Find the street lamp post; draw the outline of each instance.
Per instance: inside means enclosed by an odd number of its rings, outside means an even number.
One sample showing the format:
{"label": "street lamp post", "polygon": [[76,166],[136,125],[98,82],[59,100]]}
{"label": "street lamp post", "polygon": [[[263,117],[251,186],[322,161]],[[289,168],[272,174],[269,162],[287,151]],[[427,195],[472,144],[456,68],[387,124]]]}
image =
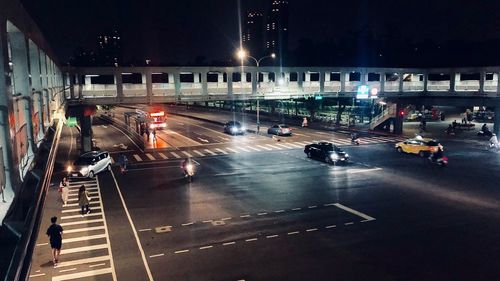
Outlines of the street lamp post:
{"label": "street lamp post", "polygon": [[[270,55],[264,56],[258,59],[254,57],[249,55],[244,49],[241,49],[237,51],[237,55],[241,60],[243,66],[243,63],[244,59],[248,58],[252,59],[255,63],[258,71],[260,66],[260,62],[264,59],[269,58],[273,58],[273,60],[276,56],[275,53],[271,53]],[[257,133],[260,133],[260,108],[259,97],[257,97],[256,111]],[[257,80],[258,90],[260,87],[260,83],[258,80],[258,73],[260,72],[257,72]]]}

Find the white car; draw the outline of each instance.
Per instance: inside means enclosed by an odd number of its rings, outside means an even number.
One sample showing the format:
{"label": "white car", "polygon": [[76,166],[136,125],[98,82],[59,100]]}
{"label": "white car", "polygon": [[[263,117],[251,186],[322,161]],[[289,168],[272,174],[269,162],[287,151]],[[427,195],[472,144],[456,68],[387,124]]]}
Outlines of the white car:
{"label": "white car", "polygon": [[107,170],[111,170],[111,159],[109,153],[105,151],[93,151],[82,154],[74,163],[73,166],[68,168],[69,177],[76,178],[93,178],[97,174],[102,171]]}

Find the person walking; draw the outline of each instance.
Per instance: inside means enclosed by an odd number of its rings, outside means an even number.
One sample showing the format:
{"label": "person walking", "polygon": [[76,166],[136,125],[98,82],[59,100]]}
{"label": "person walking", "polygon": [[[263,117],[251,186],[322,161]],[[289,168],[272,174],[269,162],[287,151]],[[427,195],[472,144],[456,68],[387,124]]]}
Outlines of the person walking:
{"label": "person walking", "polygon": [[84,185],[81,185],[79,189],[78,197],[78,201],[80,208],[81,206],[81,210],[82,218],[85,214],[89,214],[91,212],[89,206],[90,197],[89,194]]}
{"label": "person walking", "polygon": [[127,158],[123,153],[121,153],[118,159],[118,160],[120,167],[120,171],[123,175],[126,172],[128,159]]}
{"label": "person walking", "polygon": [[52,251],[53,263],[54,267],[57,267],[58,262],[61,248],[62,246],[62,238],[63,230],[62,226],[56,223],[58,218],[54,215],[51,219],[51,224],[48,229],[47,228],[46,234],[49,238]]}
{"label": "person walking", "polygon": [[153,136],[153,140],[155,143],[156,139],[156,128],[154,128],[152,132]]}
{"label": "person walking", "polygon": [[147,126],[145,131],[147,138],[148,143],[150,139],[150,132],[148,128],[147,129]]}
{"label": "person walking", "polygon": [[61,198],[63,202],[63,206],[65,206],[67,204],[69,191],[68,184],[68,182],[67,177],[63,177],[62,181],[61,182],[59,187],[59,191],[61,194]]}

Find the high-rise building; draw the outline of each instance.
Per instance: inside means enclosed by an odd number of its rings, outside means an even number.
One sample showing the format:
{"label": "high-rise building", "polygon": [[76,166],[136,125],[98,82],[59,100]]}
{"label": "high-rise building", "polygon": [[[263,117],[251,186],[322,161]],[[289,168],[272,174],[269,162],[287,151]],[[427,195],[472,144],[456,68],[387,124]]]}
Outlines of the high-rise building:
{"label": "high-rise building", "polygon": [[264,50],[264,37],[263,14],[258,11],[247,11],[246,19],[242,36],[243,46],[249,51],[252,56],[261,56]]}
{"label": "high-rise building", "polygon": [[118,66],[122,64],[122,52],[121,39],[120,35],[118,31],[115,30],[108,34],[98,35],[98,49],[97,51],[99,63],[105,66]]}
{"label": "high-rise building", "polygon": [[286,52],[288,48],[288,28],[289,8],[289,4],[287,0],[271,0],[267,23],[266,24],[266,35],[265,48],[269,54],[271,52],[276,52],[279,54]]}

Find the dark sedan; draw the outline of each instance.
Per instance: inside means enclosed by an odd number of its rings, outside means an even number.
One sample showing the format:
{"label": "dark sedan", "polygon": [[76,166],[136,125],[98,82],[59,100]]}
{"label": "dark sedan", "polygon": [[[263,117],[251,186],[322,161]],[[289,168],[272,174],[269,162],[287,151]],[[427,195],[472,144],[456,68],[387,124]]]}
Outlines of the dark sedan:
{"label": "dark sedan", "polygon": [[328,163],[334,163],[332,164],[341,163],[346,163],[349,159],[349,155],[338,147],[328,142],[322,142],[306,145],[304,151],[309,158],[313,158],[320,159]]}
{"label": "dark sedan", "polygon": [[272,134],[280,136],[289,135],[293,134],[292,133],[292,129],[286,125],[282,124],[278,124],[268,128],[268,134]]}
{"label": "dark sedan", "polygon": [[232,135],[243,134],[246,132],[246,128],[240,123],[237,121],[229,121],[231,122],[227,122],[224,126],[224,132]]}

